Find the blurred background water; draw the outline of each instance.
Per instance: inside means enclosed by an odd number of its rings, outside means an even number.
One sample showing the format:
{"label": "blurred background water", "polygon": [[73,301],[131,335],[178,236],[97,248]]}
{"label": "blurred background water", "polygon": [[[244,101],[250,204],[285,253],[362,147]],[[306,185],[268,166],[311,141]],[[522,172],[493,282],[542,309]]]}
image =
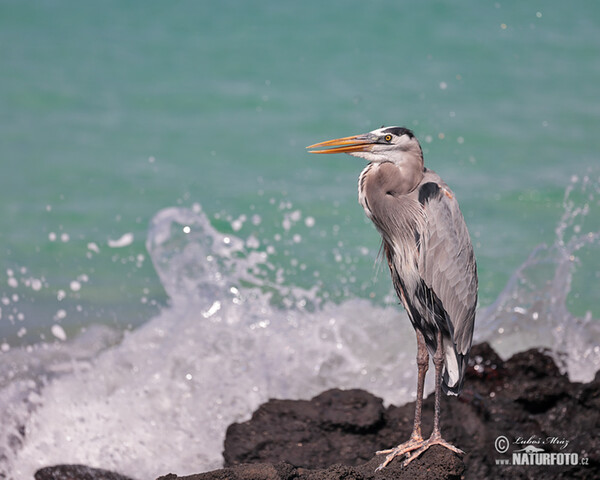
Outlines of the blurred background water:
{"label": "blurred background water", "polygon": [[[179,447],[180,469],[218,465],[223,427],[269,396],[309,394],[327,386],[352,386],[355,375],[367,375],[374,390],[389,401],[409,400],[413,385],[402,391],[392,362],[402,362],[400,343],[390,344],[388,354],[372,345],[387,338],[364,332],[373,324],[382,333],[407,323],[392,292],[386,268],[375,266],[380,238],[356,202],[356,180],[364,163],[348,156],[309,156],[303,147],[318,141],[368,131],[384,125],[404,125],[414,130],[423,145],[426,163],[449,183],[459,199],[474,242],[480,277],[480,339],[521,347],[547,345],[570,353],[598,346],[599,241],[600,7],[595,1],[581,1],[576,8],[564,2],[334,2],[225,2],[133,2],[5,1],[0,3],[0,249],[3,267],[0,271],[0,400],[13,427],[0,440],[6,477],[18,477],[45,463],[68,460],[94,463],[93,452],[109,449],[106,423],[85,423],[80,435],[57,441],[63,419],[58,398],[67,397],[76,418],[90,418],[89,400],[127,391],[136,362],[145,363],[149,377],[138,377],[141,391],[156,379],[155,399],[197,378],[177,362],[191,362],[200,342],[238,383],[223,387],[206,367],[199,383],[209,396],[191,395],[189,412],[176,401],[168,411],[204,425],[208,417],[194,417],[193,407],[216,400],[219,419],[196,445],[202,457],[193,464]],[[149,430],[143,448],[132,435],[127,448],[97,459],[122,470],[167,473],[138,461],[158,443],[152,439],[184,430],[172,419],[160,429]],[[177,333],[190,343],[185,359],[169,361],[169,370],[156,381],[158,366],[148,362],[146,331],[164,340],[149,341],[161,359],[177,357]],[[255,362],[257,354],[243,338],[258,329],[282,342],[259,344],[262,358],[249,373],[239,365]],[[165,404],[155,400],[140,408],[140,425],[146,425]],[[280,379],[296,368],[305,368],[297,386]],[[132,412],[111,405],[118,426]],[[107,438],[107,446],[85,443],[99,431]],[[115,387],[95,391],[98,375]],[[313,356],[310,364],[300,367],[300,353]],[[580,333],[564,344],[564,329]],[[568,371],[577,378],[579,357]],[[225,325],[246,326],[235,335]],[[245,307],[236,314],[226,308],[228,304]],[[590,362],[581,379],[598,367]],[[406,349],[414,342],[408,326]],[[390,370],[376,370],[387,361]]]}

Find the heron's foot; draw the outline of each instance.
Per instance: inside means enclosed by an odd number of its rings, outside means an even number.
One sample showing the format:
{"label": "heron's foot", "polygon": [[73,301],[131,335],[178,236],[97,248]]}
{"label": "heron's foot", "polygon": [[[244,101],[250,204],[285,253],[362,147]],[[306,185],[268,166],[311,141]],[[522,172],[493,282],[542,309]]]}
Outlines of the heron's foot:
{"label": "heron's foot", "polygon": [[428,440],[424,441],[422,446],[416,450],[409,454],[408,458],[403,462],[403,467],[407,466],[411,462],[432,446],[435,445],[440,445],[460,455],[464,455],[464,451],[463,451],[444,440],[439,433],[435,434],[435,432]]}
{"label": "heron's foot", "polygon": [[434,434],[427,440],[411,438],[409,441],[404,443],[393,449],[375,452],[378,454],[387,454],[385,461],[377,467],[376,472],[382,469],[386,466],[396,457],[406,455],[407,457],[401,466],[405,467],[433,445],[440,445],[460,455],[464,455],[464,452],[443,439],[439,433],[438,434]]}
{"label": "heron's foot", "polygon": [[425,442],[420,435],[413,435],[408,441],[401,444],[394,448],[385,450],[377,451],[375,455],[386,455],[385,460],[377,467],[376,472],[386,467],[394,458],[398,456],[409,455],[411,451],[419,449],[423,446]]}

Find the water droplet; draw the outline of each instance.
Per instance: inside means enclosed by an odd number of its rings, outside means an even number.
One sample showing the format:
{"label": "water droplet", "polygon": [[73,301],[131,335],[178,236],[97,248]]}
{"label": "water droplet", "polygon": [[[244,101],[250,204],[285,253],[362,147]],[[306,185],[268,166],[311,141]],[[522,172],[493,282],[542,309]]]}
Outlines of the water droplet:
{"label": "water droplet", "polygon": [[254,249],[259,248],[260,244],[259,240],[256,237],[252,235],[247,239],[246,243],[246,247]]}
{"label": "water droplet", "polygon": [[204,312],[202,312],[202,314],[204,318],[208,318],[212,316],[218,311],[220,310],[221,306],[221,302],[219,301],[215,301],[211,306],[209,309]]}
{"label": "water droplet", "polygon": [[134,239],[134,237],[133,233],[129,232],[124,234],[119,238],[115,240],[109,239],[108,242],[108,246],[111,248],[120,248],[128,246],[133,243]]}
{"label": "water droplet", "polygon": [[51,328],[52,333],[56,338],[60,340],[65,341],[67,338],[66,334],[64,330],[60,325],[56,324],[54,324]]}

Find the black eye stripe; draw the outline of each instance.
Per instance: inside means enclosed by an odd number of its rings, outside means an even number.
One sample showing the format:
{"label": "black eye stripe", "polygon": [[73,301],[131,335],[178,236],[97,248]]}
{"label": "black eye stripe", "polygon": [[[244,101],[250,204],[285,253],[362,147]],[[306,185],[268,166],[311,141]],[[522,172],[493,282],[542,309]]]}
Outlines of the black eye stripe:
{"label": "black eye stripe", "polygon": [[404,127],[387,127],[382,133],[395,135],[399,137],[403,135],[407,135],[411,138],[413,138],[414,134],[411,130]]}

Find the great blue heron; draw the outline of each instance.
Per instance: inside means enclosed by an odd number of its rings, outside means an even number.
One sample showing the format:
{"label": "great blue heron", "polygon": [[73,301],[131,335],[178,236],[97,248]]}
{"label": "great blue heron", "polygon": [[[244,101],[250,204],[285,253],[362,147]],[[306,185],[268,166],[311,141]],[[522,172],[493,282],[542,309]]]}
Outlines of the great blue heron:
{"label": "great blue heron", "polygon": [[[358,183],[359,202],[380,233],[395,290],[409,317],[416,332],[418,377],[414,425],[410,439],[394,448],[376,453],[388,455],[378,469],[384,468],[395,456],[406,456],[405,466],[434,444],[441,445],[459,454],[465,453],[442,438],[439,423],[441,389],[447,394],[458,395],[462,388],[469,352],[471,347],[477,298],[477,272],[473,249],[465,222],[454,194],[443,180],[434,172],[425,167],[421,146],[411,130],[401,127],[383,127],[368,133],[317,143],[306,148],[325,148],[310,153],[345,153],[365,159],[369,162],[360,175]],[[432,436],[424,441],[421,431],[421,417],[424,383],[429,361],[428,351],[432,355],[435,368],[435,406]]]}

